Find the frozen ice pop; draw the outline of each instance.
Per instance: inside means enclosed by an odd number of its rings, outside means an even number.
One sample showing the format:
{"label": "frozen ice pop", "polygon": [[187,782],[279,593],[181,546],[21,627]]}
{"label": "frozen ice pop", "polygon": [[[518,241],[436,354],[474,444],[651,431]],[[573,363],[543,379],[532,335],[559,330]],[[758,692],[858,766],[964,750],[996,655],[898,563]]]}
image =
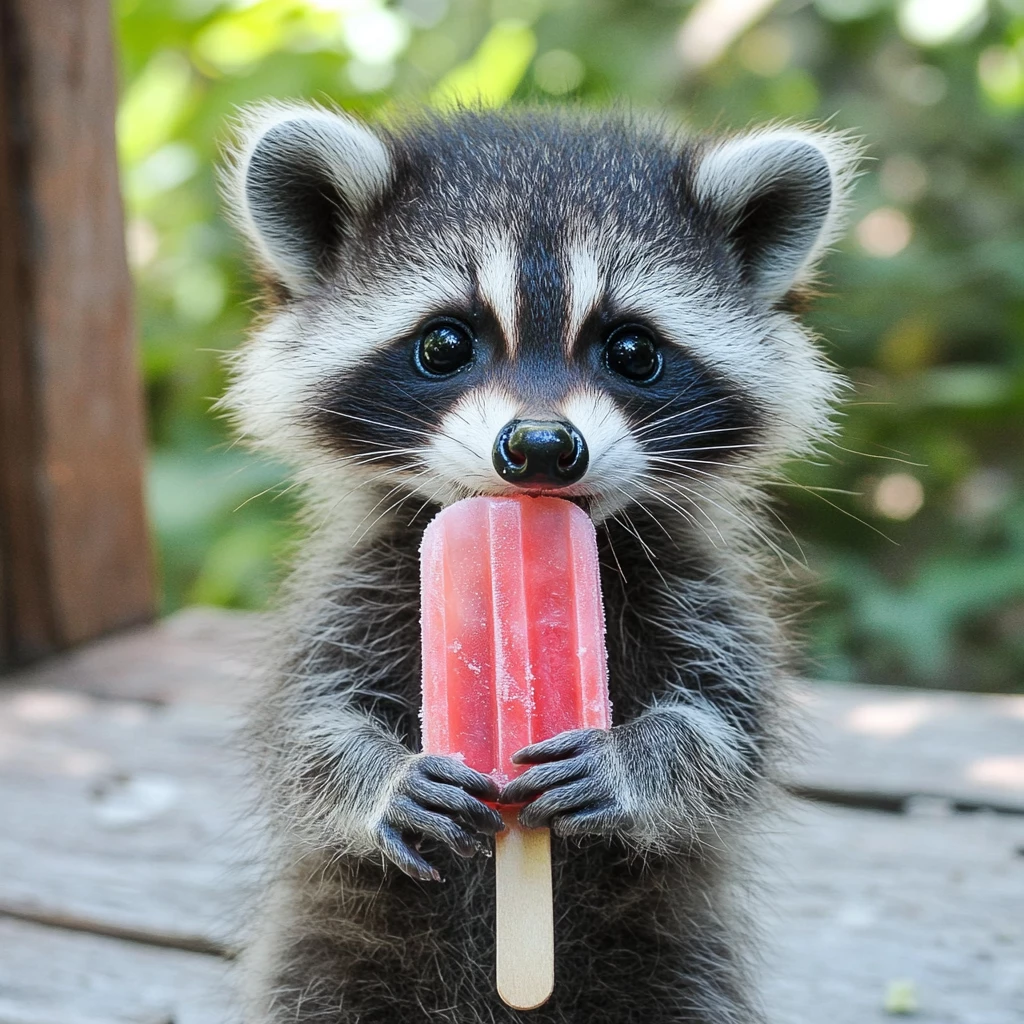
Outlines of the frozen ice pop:
{"label": "frozen ice pop", "polygon": [[610,726],[603,614],[594,527],[585,512],[571,502],[550,497],[466,498],[444,510],[427,526],[422,544],[423,750],[455,756],[504,785],[526,768],[512,764],[511,755],[523,747],[574,728]]}
{"label": "frozen ice pop", "polygon": [[[604,624],[594,526],[584,511],[569,501],[547,497],[480,497],[463,500],[443,510],[427,527],[422,544],[423,750],[453,756],[504,784],[527,769],[512,763],[511,756],[523,747],[574,728],[610,728]],[[498,914],[498,990],[507,1003],[523,1010],[542,1004],[550,994],[553,980],[550,859],[548,830],[522,830],[513,811],[505,810],[506,829],[496,843]]]}

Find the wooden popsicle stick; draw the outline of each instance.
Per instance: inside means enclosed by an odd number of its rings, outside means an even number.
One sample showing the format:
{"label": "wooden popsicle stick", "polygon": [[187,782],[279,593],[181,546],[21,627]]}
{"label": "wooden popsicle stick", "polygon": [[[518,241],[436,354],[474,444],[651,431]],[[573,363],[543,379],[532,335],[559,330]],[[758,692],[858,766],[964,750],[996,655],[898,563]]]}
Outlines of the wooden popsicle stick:
{"label": "wooden popsicle stick", "polygon": [[552,993],[554,981],[554,948],[550,833],[548,829],[525,829],[518,823],[516,810],[501,810],[506,829],[496,836],[495,855],[496,883],[496,977],[498,993],[506,1004],[520,1010],[534,1009],[545,1003]]}

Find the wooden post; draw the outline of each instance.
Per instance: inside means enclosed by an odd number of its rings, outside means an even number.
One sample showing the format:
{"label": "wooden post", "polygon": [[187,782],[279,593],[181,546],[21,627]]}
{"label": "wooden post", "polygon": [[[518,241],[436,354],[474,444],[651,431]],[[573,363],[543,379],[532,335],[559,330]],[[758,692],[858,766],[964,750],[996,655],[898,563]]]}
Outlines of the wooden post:
{"label": "wooden post", "polygon": [[10,667],[153,615],[152,571],[143,495],[145,437],[142,395],[133,335],[131,284],[126,262],[114,133],[116,86],[109,0],[4,0],[0,7],[0,666]]}

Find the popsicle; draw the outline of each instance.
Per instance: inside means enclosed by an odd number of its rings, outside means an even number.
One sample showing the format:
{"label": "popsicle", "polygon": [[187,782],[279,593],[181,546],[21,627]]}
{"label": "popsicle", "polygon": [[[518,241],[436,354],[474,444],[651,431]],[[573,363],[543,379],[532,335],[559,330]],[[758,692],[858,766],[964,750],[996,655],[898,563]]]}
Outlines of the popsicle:
{"label": "popsicle", "polygon": [[[610,728],[605,631],[594,526],[584,511],[573,503],[553,497],[470,497],[443,510],[426,528],[421,551],[423,675],[422,734],[424,751],[457,757],[503,785],[527,769],[512,763],[511,756],[525,746],[578,727]],[[514,809],[502,808],[506,828],[496,840],[497,944],[497,988],[504,1001],[519,1009],[532,1009],[547,1000],[553,987],[553,935],[549,832],[521,828]]]}

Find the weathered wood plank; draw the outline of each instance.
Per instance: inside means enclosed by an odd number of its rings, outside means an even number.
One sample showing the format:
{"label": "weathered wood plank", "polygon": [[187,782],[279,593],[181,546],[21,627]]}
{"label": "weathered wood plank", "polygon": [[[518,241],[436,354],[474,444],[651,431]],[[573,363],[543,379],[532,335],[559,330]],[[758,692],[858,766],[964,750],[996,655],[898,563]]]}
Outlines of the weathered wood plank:
{"label": "weathered wood plank", "polygon": [[775,948],[764,977],[773,1024],[881,1024],[894,1018],[884,1011],[888,989],[896,983],[909,983],[920,1009],[912,1019],[919,1024],[1019,1024],[1024,1021],[1024,817],[981,813],[944,816],[895,815],[797,804],[790,823],[777,835],[775,856],[769,858],[765,872],[775,911],[768,919],[767,946]]}
{"label": "weathered wood plank", "polygon": [[218,958],[78,933],[0,917],[0,1024],[234,1024],[237,1020],[228,974],[230,967]]}
{"label": "weathered wood plank", "polygon": [[[835,796],[847,794],[897,805],[907,797],[935,795],[967,804],[991,805],[1024,811],[1024,696],[1000,696],[829,684],[806,684],[798,697],[805,710],[804,735],[811,754],[788,770],[786,777],[794,786]],[[21,673],[14,681],[21,685],[74,689],[104,697],[134,699],[171,704],[185,702],[236,706],[251,690],[268,624],[262,616],[194,607],[154,625],[86,646]]]}
{"label": "weathered wood plank", "polygon": [[151,625],[129,630],[47,659],[10,677],[11,685],[71,691],[100,697],[168,704],[205,704],[236,708],[252,690],[255,666],[261,665],[260,650],[266,631],[264,616],[210,608],[191,608]]}
{"label": "weathered wood plank", "polygon": [[190,949],[222,948],[232,943],[245,881],[252,878],[253,848],[246,832],[246,790],[230,752],[231,717],[221,707],[193,704],[172,707],[91,697],[65,691],[17,688],[0,693],[0,902],[0,910],[114,934],[134,935]]}
{"label": "weathered wood plank", "polygon": [[109,0],[7,0],[0,8],[0,283],[3,315],[0,319],[0,665],[20,663],[151,616],[153,601],[148,535],[143,500],[144,418],[132,323],[131,284],[126,263],[114,137],[116,92]]}
{"label": "weathered wood plank", "polygon": [[[19,676],[0,703],[0,912],[192,949],[230,947],[256,877],[242,774],[229,754],[235,707],[250,687],[254,619],[193,612],[148,631],[100,643]],[[766,946],[777,950],[766,973],[766,990],[776,1023],[882,1024],[887,987],[908,980],[916,990],[921,1024],[1022,1024],[1024,1020],[1024,815],[939,814],[944,804],[917,801],[915,814],[892,815],[795,803],[791,820],[772,825],[777,856],[766,858],[765,883],[776,907]],[[1016,702],[963,696],[835,689],[812,691],[831,753],[810,777],[843,791],[853,784],[900,793],[957,792],[976,798],[987,793],[977,781],[959,789],[957,766],[1013,743]],[[3,1009],[22,1024],[76,1019],[70,1011],[56,1018],[20,996]],[[924,701],[911,729],[904,710],[900,735],[880,736],[882,722],[916,697]],[[864,753],[886,758],[864,776]],[[128,980],[124,991],[130,1007],[141,991]]]}
{"label": "weathered wood plank", "polygon": [[937,796],[970,806],[978,804],[1024,812],[1024,696],[997,696],[875,687],[817,684],[802,691],[808,711],[807,734],[812,754],[789,772],[789,782],[814,791],[888,797]]}

